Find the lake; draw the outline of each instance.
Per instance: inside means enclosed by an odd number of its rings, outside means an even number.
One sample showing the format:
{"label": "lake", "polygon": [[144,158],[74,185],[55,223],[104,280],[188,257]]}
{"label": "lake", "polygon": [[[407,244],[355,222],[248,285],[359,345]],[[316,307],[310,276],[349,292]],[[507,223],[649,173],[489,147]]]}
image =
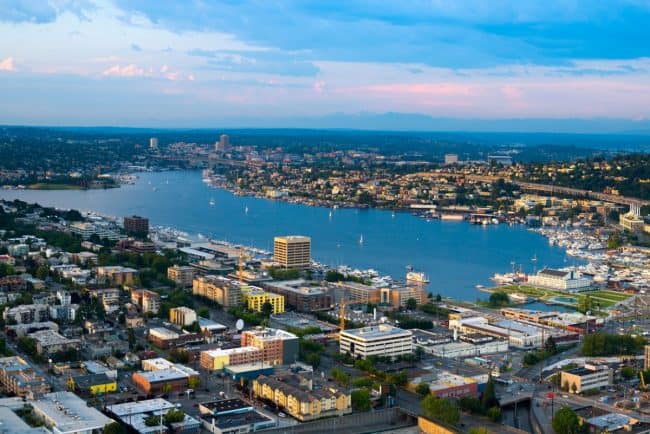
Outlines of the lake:
{"label": "lake", "polygon": [[[331,265],[348,265],[354,268],[372,268],[401,280],[405,278],[406,266],[410,265],[430,276],[429,292],[459,299],[473,301],[487,296],[474,287],[478,284],[491,286],[490,278],[494,273],[511,271],[513,261],[527,273],[543,267],[561,267],[577,263],[575,259],[566,256],[563,250],[549,245],[546,239],[522,226],[494,225],[471,225],[465,222],[429,221],[406,212],[393,213],[383,210],[330,209],[234,195],[227,191],[206,186],[199,171],[141,173],[137,182],[117,189],[40,191],[34,190],[0,190],[0,199],[19,199],[48,206],[98,212],[114,216],[139,215],[148,217],[153,225],[169,226],[188,232],[271,250],[274,236],[288,234],[306,235],[312,237],[312,254],[315,260]],[[215,206],[208,204],[213,198]]]}

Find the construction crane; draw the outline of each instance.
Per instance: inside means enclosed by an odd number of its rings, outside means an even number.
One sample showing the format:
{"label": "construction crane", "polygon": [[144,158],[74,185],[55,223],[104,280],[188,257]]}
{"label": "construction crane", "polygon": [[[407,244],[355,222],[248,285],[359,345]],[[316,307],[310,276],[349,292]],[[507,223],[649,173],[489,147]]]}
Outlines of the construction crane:
{"label": "construction crane", "polygon": [[340,303],[340,310],[339,314],[340,326],[340,331],[343,331],[345,328],[345,310],[346,302],[343,298]]}
{"label": "construction crane", "polygon": [[639,372],[639,373],[641,388],[644,392],[645,391],[647,390],[647,386],[645,382],[644,376],[642,371]]}

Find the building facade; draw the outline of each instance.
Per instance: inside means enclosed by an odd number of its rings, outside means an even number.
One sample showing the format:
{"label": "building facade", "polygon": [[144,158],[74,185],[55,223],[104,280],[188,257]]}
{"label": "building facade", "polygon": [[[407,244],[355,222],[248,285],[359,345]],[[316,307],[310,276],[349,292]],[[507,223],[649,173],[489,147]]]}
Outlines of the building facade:
{"label": "building facade", "polygon": [[265,291],[259,288],[247,286],[249,287],[242,287],[243,298],[248,309],[253,311],[262,312],[264,304],[269,303],[272,307],[272,314],[284,313],[285,309],[284,296],[277,294]]}
{"label": "building facade", "polygon": [[124,217],[123,221],[123,225],[125,230],[130,233],[147,234],[149,231],[149,219],[135,215],[132,216]]}
{"label": "building facade", "polygon": [[583,367],[574,368],[568,371],[561,371],[560,386],[570,392],[578,394],[588,390],[596,390],[613,385],[613,370],[607,366],[591,365],[588,364]]}
{"label": "building facade", "polygon": [[344,330],[340,332],[340,353],[343,354],[347,353],[356,358],[366,358],[370,356],[396,357],[407,354],[412,354],[413,350],[413,339],[412,334],[409,330],[405,330],[386,324],[381,324],[376,326],[372,326],[355,329]]}
{"label": "building facade", "polygon": [[243,331],[241,337],[241,342],[242,346],[251,346],[259,349],[262,353],[262,360],[273,365],[277,365],[294,363],[297,360],[299,348],[299,340],[297,336],[281,329],[263,328],[260,327],[255,329]]}
{"label": "building facade", "polygon": [[168,268],[167,271],[168,278],[176,283],[179,287],[191,287],[194,278],[196,273],[196,268],[189,266],[183,266],[175,265]]}
{"label": "building facade", "polygon": [[283,268],[300,269],[310,268],[311,264],[311,238],[304,236],[291,235],[293,236],[279,236],[274,238],[274,262]]}
{"label": "building facade", "polygon": [[188,326],[192,324],[197,321],[197,316],[196,312],[192,309],[183,306],[183,307],[170,308],[169,313],[170,322],[177,325],[182,326]]}
{"label": "building facade", "polygon": [[241,286],[237,281],[220,276],[209,275],[196,277],[193,282],[192,289],[193,294],[199,296],[204,297],[210,300],[215,301],[225,307],[231,307],[240,305],[242,301],[242,293]]}

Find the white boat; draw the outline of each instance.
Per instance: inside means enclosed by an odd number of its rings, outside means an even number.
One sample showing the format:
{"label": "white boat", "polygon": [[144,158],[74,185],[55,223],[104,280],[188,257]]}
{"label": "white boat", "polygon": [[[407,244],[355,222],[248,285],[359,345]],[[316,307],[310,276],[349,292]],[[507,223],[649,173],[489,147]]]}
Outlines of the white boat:
{"label": "white boat", "polygon": [[331,219],[333,215],[332,211],[330,209],[329,214],[329,218]]}
{"label": "white boat", "polygon": [[248,214],[249,210],[248,205],[247,207],[246,205],[244,210],[245,214]]}
{"label": "white boat", "polygon": [[359,244],[363,244],[364,243],[363,234],[360,235]]}
{"label": "white boat", "polygon": [[407,272],[406,277],[407,282],[417,283],[421,283],[425,284],[430,282],[428,278],[424,273],[420,272],[410,271],[411,272]]}
{"label": "white boat", "polygon": [[215,206],[216,202],[215,202],[214,198],[211,198],[209,201],[209,205],[211,206]]}

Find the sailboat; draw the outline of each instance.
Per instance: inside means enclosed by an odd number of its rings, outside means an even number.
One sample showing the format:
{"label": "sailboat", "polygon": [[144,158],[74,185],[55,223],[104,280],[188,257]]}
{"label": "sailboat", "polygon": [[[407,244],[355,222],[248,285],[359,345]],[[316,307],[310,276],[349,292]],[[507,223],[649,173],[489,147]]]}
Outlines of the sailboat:
{"label": "sailboat", "polygon": [[363,245],[362,244],[364,243],[363,234],[360,235],[359,244]]}
{"label": "sailboat", "polygon": [[244,210],[245,214],[248,214],[249,210],[248,205],[247,207],[246,205]]}
{"label": "sailboat", "polygon": [[333,215],[332,211],[330,209],[329,214],[329,218],[331,219]]}

